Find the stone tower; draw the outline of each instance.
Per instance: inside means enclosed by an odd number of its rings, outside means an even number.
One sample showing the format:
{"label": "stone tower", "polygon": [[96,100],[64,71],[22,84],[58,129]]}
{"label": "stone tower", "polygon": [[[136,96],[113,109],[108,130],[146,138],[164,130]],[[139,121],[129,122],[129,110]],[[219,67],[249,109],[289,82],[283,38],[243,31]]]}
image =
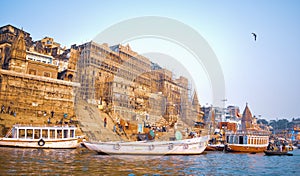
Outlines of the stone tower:
{"label": "stone tower", "polygon": [[203,112],[201,111],[201,107],[199,103],[198,96],[196,91],[194,91],[192,102],[193,109],[195,112],[197,117],[197,121],[203,121],[202,116],[203,118]]}
{"label": "stone tower", "polygon": [[248,106],[248,103],[246,103],[246,106],[243,112],[242,121],[241,119],[242,125],[242,130],[244,131],[252,127],[252,114]]}
{"label": "stone tower", "polygon": [[11,53],[8,68],[8,70],[12,70],[13,71],[22,73],[26,73],[26,46],[24,38],[24,34],[23,31],[20,31],[17,37],[13,43],[11,49]]}

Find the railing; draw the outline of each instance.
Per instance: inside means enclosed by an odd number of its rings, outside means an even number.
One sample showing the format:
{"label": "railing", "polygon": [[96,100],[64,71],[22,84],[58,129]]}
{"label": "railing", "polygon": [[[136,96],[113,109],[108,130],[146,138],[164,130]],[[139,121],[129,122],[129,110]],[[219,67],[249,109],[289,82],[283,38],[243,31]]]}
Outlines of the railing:
{"label": "railing", "polygon": [[65,128],[77,128],[76,125],[64,125],[48,124],[41,125],[39,124],[35,125],[31,124],[16,124],[12,126],[15,127],[38,127],[36,128],[41,127],[50,127]]}
{"label": "railing", "polygon": [[256,135],[260,136],[269,135],[271,134],[271,132],[263,131],[238,131],[234,132],[230,131],[225,131],[225,133],[227,136],[230,135]]}

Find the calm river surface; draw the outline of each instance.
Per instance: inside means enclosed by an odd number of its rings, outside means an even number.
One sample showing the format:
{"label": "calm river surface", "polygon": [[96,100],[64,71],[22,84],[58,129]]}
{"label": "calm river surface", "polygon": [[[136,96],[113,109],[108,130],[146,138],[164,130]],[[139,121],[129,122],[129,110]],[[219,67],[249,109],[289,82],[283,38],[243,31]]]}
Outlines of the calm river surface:
{"label": "calm river surface", "polygon": [[237,154],[218,152],[207,152],[206,154],[190,156],[120,156],[98,155],[85,149],[67,150],[38,149],[2,148],[0,150],[0,175],[89,175],[300,175],[300,149],[293,150],[294,156],[264,156],[264,154]]}

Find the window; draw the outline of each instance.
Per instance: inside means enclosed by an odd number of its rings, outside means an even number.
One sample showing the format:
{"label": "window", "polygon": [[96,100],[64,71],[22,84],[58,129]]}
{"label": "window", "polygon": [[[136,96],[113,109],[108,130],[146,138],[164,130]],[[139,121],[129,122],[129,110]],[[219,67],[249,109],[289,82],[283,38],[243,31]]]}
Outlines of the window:
{"label": "window", "polygon": [[51,77],[51,73],[49,72],[44,72],[44,76],[47,77]]}
{"label": "window", "polygon": [[73,138],[75,137],[75,134],[74,136],[75,132],[74,130],[70,130],[70,137]]}
{"label": "window", "polygon": [[48,130],[47,129],[43,129],[42,132],[42,138],[48,138]]}
{"label": "window", "polygon": [[239,144],[243,144],[244,140],[243,141],[243,136],[239,136]]}
{"label": "window", "polygon": [[40,139],[40,130],[34,130],[34,139]]}
{"label": "window", "polygon": [[29,74],[36,75],[36,70],[32,69],[29,69]]}
{"label": "window", "polygon": [[19,138],[25,138],[25,129],[19,129]]}
{"label": "window", "polygon": [[33,130],[31,129],[27,129],[27,138],[28,138],[32,139],[33,137]]}

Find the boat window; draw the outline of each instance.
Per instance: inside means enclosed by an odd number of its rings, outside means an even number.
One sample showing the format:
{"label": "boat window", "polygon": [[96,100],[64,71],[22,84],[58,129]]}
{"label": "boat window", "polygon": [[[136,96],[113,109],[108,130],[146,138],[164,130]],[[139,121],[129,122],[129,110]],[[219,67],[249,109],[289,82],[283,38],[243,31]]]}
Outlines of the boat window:
{"label": "boat window", "polygon": [[62,130],[57,130],[57,138],[62,138]]}
{"label": "boat window", "polygon": [[27,129],[27,138],[33,139],[33,130],[31,129]]}
{"label": "boat window", "polygon": [[74,138],[75,137],[74,134],[74,130],[70,130],[70,138]]}
{"label": "boat window", "polygon": [[247,144],[248,138],[247,140],[247,136],[244,136],[244,140],[243,144]]}
{"label": "boat window", "polygon": [[34,137],[35,139],[39,139],[40,137],[40,130],[34,130]]}
{"label": "boat window", "polygon": [[50,137],[51,139],[55,139],[55,130],[50,130]]}
{"label": "boat window", "polygon": [[43,129],[42,132],[42,138],[48,138],[48,130],[47,129]]}
{"label": "boat window", "polygon": [[230,142],[232,145],[233,141],[233,136],[230,136],[229,140],[229,144]]}
{"label": "boat window", "polygon": [[19,129],[19,138],[25,138],[25,129]]}
{"label": "boat window", "polygon": [[16,129],[14,128],[6,134],[6,137],[11,138],[15,138],[16,136]]}
{"label": "boat window", "polygon": [[64,138],[68,138],[68,130],[65,129],[64,132]]}
{"label": "boat window", "polygon": [[234,136],[234,144],[237,144],[238,142],[238,136]]}
{"label": "boat window", "polygon": [[243,142],[243,136],[239,136],[239,144],[243,144],[244,140]]}
{"label": "boat window", "polygon": [[226,136],[226,140],[228,144],[229,142],[229,136]]}

